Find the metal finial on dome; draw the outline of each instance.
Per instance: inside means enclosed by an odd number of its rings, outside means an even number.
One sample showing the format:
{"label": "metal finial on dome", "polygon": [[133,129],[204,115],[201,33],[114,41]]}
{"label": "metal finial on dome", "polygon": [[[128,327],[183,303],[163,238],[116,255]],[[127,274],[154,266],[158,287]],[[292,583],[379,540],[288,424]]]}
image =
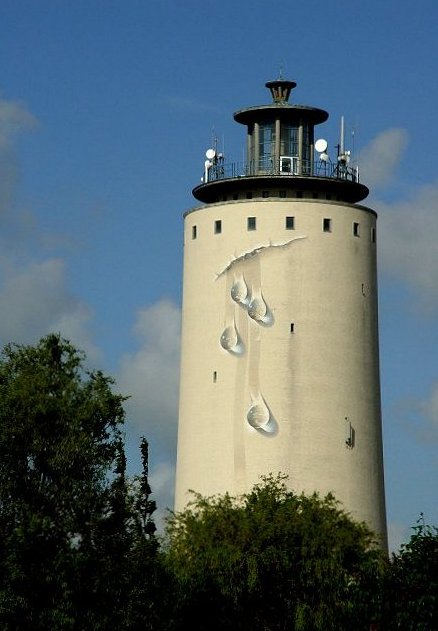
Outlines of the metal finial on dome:
{"label": "metal finial on dome", "polygon": [[297,85],[295,81],[288,81],[281,78],[277,80],[270,81],[265,84],[270,91],[273,98],[274,103],[287,103],[292,89]]}

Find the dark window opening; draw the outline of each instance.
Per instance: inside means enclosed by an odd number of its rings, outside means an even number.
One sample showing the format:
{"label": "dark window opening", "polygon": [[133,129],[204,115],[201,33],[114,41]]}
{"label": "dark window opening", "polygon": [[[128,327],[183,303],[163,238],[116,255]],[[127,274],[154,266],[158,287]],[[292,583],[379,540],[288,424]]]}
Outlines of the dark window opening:
{"label": "dark window opening", "polygon": [[295,226],[294,217],[292,216],[286,216],[285,221],[285,226],[287,230],[294,230]]}
{"label": "dark window opening", "polygon": [[256,217],[248,217],[247,220],[247,230],[251,231],[252,230],[256,230]]}
{"label": "dark window opening", "polygon": [[376,229],[377,228],[373,227],[371,229],[371,242],[374,243],[376,242]]}
{"label": "dark window opening", "polygon": [[222,231],[222,221],[220,220],[216,220],[214,223],[214,233],[216,234],[220,234]]}
{"label": "dark window opening", "polygon": [[291,322],[290,325],[290,333],[293,334],[294,332],[294,323]]}
{"label": "dark window opening", "polygon": [[323,221],[323,231],[326,232],[331,232],[332,227],[331,224],[331,219],[329,218],[324,218]]}
{"label": "dark window opening", "polygon": [[197,237],[197,226],[195,225],[193,226],[192,227],[192,239],[196,239]]}
{"label": "dark window opening", "polygon": [[217,371],[213,371],[213,383],[216,383],[217,381]]}
{"label": "dark window opening", "polygon": [[359,224],[358,222],[353,222],[353,235],[357,237],[361,236],[360,235],[360,231]]}

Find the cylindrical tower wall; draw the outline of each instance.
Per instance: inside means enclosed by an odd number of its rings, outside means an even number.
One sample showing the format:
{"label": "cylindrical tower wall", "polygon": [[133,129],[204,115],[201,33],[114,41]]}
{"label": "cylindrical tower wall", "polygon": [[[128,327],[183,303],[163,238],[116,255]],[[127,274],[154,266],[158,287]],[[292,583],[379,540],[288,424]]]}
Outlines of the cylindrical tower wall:
{"label": "cylindrical tower wall", "polygon": [[189,488],[206,495],[227,492],[238,494],[248,491],[265,474],[281,472],[288,475],[288,485],[298,492],[333,492],[355,519],[364,520],[386,541],[379,377],[376,260],[376,213],[363,206],[318,199],[254,199],[211,204],[186,213],[181,372],[176,501],[176,509],[181,510],[189,499]]}

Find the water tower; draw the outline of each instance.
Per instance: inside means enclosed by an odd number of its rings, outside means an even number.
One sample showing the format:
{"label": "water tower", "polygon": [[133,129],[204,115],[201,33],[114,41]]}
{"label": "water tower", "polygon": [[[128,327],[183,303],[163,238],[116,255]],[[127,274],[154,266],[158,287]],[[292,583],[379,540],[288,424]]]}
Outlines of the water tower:
{"label": "water tower", "polygon": [[265,474],[287,473],[289,486],[298,492],[333,492],[353,518],[366,521],[387,546],[383,470],[379,366],[376,257],[376,212],[361,203],[368,193],[344,144],[343,119],[338,145],[330,147],[325,139],[315,135],[315,127],[329,118],[324,110],[288,102],[295,83],[281,79],[267,83],[273,102],[236,111],[233,118],[247,128],[245,162],[228,162],[215,145],[206,151],[202,182],[192,193],[201,204],[185,213],[181,373],[176,487],[176,510],[182,509],[189,499],[189,488],[207,496],[220,493],[240,494],[248,491]]}

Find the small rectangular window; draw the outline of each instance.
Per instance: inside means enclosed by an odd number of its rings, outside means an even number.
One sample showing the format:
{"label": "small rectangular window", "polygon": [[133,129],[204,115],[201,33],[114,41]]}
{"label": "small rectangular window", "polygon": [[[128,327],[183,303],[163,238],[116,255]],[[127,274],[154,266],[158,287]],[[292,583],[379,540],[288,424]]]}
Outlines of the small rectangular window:
{"label": "small rectangular window", "polygon": [[291,322],[290,325],[290,333],[293,334],[294,332],[294,323]]}
{"label": "small rectangular window", "polygon": [[361,236],[360,235],[360,227],[358,222],[353,222],[353,235],[357,237]]}
{"label": "small rectangular window", "polygon": [[331,224],[331,219],[329,218],[324,218],[323,221],[323,231],[326,232],[331,232],[332,227]]}
{"label": "small rectangular window", "polygon": [[216,220],[214,223],[214,233],[216,234],[220,234],[222,231],[222,224],[221,220]]}
{"label": "small rectangular window", "polygon": [[287,230],[294,230],[295,225],[294,224],[294,219],[296,219],[292,216],[286,216],[285,221],[285,226]]}
{"label": "small rectangular window", "polygon": [[195,225],[193,226],[192,227],[192,239],[196,239],[197,237],[197,226]]}
{"label": "small rectangular window", "polygon": [[247,220],[247,230],[250,231],[256,230],[256,217],[248,217]]}
{"label": "small rectangular window", "polygon": [[371,242],[374,243],[376,242],[376,229],[377,228],[373,227],[371,229]]}
{"label": "small rectangular window", "polygon": [[213,383],[216,383],[217,381],[217,371],[213,371]]}

